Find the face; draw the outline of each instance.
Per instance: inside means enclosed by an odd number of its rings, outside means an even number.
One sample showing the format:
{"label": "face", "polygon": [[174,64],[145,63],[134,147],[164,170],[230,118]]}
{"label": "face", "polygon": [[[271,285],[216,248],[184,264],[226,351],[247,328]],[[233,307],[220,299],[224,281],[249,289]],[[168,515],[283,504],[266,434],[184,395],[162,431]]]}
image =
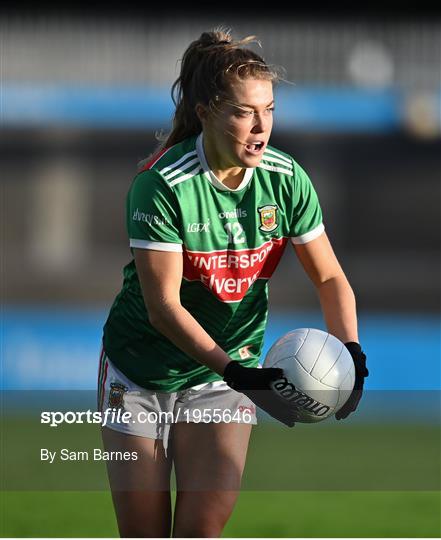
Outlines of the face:
{"label": "face", "polygon": [[242,168],[255,167],[259,164],[269,140],[273,123],[274,100],[272,82],[267,80],[253,79],[248,79],[235,82],[231,89],[231,95],[229,99],[222,102],[218,109],[214,113],[210,112],[202,120],[204,135],[204,145],[210,167],[214,170],[227,170],[235,168]]}

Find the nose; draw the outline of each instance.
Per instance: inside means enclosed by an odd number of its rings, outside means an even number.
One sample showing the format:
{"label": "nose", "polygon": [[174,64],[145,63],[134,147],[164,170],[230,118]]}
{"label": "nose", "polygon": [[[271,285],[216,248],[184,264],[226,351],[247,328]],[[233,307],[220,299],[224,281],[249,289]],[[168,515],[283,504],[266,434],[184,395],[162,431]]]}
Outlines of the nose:
{"label": "nose", "polygon": [[255,134],[258,133],[262,133],[266,130],[268,121],[264,116],[262,113],[259,113],[255,112],[254,117],[253,129],[250,131]]}

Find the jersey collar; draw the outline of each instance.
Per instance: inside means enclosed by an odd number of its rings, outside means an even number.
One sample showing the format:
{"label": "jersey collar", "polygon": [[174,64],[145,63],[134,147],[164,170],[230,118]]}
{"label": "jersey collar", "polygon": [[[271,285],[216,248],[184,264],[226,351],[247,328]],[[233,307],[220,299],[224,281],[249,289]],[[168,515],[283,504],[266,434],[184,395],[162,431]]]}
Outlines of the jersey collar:
{"label": "jersey collar", "polygon": [[237,188],[233,189],[226,186],[220,181],[209,167],[206,159],[204,150],[203,145],[203,133],[201,132],[196,141],[196,149],[198,157],[201,163],[202,167],[204,171],[203,175],[212,185],[221,190],[224,191],[234,192],[239,191],[246,187],[250,181],[254,171],[254,168],[247,168],[245,172],[244,177],[242,181]]}

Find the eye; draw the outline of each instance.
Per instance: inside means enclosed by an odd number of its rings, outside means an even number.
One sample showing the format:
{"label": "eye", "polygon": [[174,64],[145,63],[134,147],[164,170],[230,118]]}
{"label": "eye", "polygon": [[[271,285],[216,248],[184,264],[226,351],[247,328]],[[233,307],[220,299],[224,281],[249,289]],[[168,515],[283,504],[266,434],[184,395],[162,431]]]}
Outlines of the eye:
{"label": "eye", "polygon": [[266,113],[268,114],[272,114],[274,112],[275,108],[274,106],[272,107],[271,107],[267,109],[266,108]]}
{"label": "eye", "polygon": [[248,118],[254,115],[254,111],[250,110],[243,109],[236,112],[235,111],[235,116],[243,118]]}

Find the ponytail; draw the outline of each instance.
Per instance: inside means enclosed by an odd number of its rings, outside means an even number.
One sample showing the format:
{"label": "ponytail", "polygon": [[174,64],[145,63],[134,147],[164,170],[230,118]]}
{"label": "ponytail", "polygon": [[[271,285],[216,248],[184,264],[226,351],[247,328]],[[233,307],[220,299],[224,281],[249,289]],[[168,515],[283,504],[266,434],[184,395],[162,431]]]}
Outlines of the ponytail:
{"label": "ponytail", "polygon": [[241,40],[234,41],[229,30],[219,28],[212,31],[202,33],[198,40],[191,43],[185,52],[182,59],[180,74],[172,86],[171,95],[176,108],[173,120],[172,130],[162,143],[162,147],[169,147],[180,142],[188,137],[198,135],[202,130],[202,126],[195,109],[197,104],[201,103],[209,107],[221,100],[228,97],[230,83],[234,77],[242,79],[251,77],[256,78],[263,78],[273,81],[278,80],[278,76],[264,61],[260,56],[243,46],[256,41],[255,36],[249,36]]}
{"label": "ponytail", "polygon": [[233,81],[251,78],[269,80],[274,83],[281,79],[280,71],[266,64],[262,57],[243,46],[253,42],[257,42],[255,36],[249,36],[243,39],[234,41],[229,30],[218,28],[211,31],[202,33],[200,37],[189,45],[182,57],[180,75],[172,86],[171,95],[176,108],[174,115],[172,129],[168,135],[159,134],[155,135],[160,142],[158,147],[152,155],[138,163],[138,172],[155,155],[163,149],[174,145],[189,137],[198,135],[202,130],[202,125],[196,113],[196,104],[201,103],[214,110],[222,100],[230,98],[230,86]]}

